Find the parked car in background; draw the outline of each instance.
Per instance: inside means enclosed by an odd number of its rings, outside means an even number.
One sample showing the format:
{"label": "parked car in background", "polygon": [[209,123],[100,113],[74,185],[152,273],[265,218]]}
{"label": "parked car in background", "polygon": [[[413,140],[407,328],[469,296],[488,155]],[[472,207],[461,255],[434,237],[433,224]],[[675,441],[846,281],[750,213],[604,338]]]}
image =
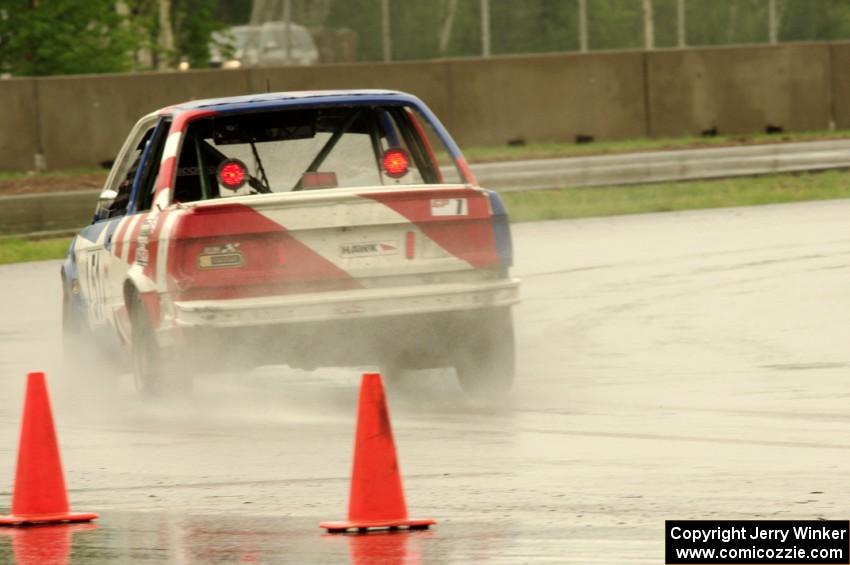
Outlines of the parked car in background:
{"label": "parked car in background", "polygon": [[[319,52],[313,37],[305,27],[293,23],[279,22],[267,22],[261,25],[250,25],[236,26],[222,32],[214,33],[210,49],[212,66],[224,68],[294,65],[309,65],[319,63]],[[228,54],[220,45],[232,45],[232,54]]]}

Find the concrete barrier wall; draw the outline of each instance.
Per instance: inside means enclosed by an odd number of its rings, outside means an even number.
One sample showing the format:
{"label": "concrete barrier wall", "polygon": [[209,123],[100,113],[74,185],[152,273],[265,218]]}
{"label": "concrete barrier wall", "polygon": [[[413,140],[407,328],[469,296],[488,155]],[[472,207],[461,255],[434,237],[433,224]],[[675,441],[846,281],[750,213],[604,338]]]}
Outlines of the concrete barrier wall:
{"label": "concrete barrier wall", "polygon": [[349,89],[353,88],[402,90],[413,94],[424,100],[438,115],[443,116],[449,111],[449,102],[450,90],[448,80],[448,70],[445,61],[431,61],[405,63],[341,65],[326,65],[310,67],[301,67],[253,69],[249,72],[249,84],[252,91],[257,92],[294,90]]}
{"label": "concrete barrier wall", "polygon": [[828,129],[832,120],[830,49],[826,44],[795,45],[659,51],[647,54],[647,74],[649,82],[650,136],[671,136],[694,135],[716,128],[720,133],[743,133],[764,131],[769,124],[787,131],[816,130]]}
{"label": "concrete barrier wall", "polygon": [[142,116],[161,107],[187,100],[249,93],[247,71],[202,71],[190,73],[157,73],[45,78],[38,80],[41,138],[48,166],[52,169],[93,165],[114,157],[133,124]]}
{"label": "concrete barrier wall", "polygon": [[834,43],[830,45],[832,96],[832,110],[836,127],[840,129],[850,129],[850,43]]}
{"label": "concrete barrier wall", "polygon": [[571,141],[579,133],[606,138],[636,137],[642,135],[645,116],[642,100],[642,54],[638,52],[612,54],[533,56],[368,65],[339,65],[315,67],[260,69],[250,71],[250,83],[253,91],[337,88],[387,88],[407,91],[423,99],[449,128],[460,144],[504,144],[509,140],[521,138],[531,141]]}
{"label": "concrete barrier wall", "polygon": [[770,124],[790,131],[850,127],[850,106],[841,102],[850,98],[850,42],[747,47],[520,56],[382,64],[359,64],[221,71],[199,71],[0,80],[0,139],[0,170],[32,170],[37,152],[43,154],[49,169],[94,165],[112,158],[135,120],[154,109],[185,100],[269,91],[335,88],[394,88],[416,94],[432,107],[461,145],[500,145],[519,138],[528,142],[573,141],[577,135],[593,136],[596,140],[659,136],[695,135],[715,127],[721,133],[761,132]]}
{"label": "concrete barrier wall", "polygon": [[513,139],[531,141],[573,141],[577,135],[590,135],[598,139],[617,139],[638,137],[644,135],[646,118],[644,98],[643,54],[639,52],[619,52],[615,53],[580,55],[575,54],[526,57],[505,57],[486,60],[461,60],[448,62],[452,110],[449,114],[451,130],[464,145],[504,144]]}
{"label": "concrete barrier wall", "polygon": [[32,79],[0,80],[0,170],[30,170],[36,167],[35,156],[39,152],[37,104],[37,90],[38,81]]}

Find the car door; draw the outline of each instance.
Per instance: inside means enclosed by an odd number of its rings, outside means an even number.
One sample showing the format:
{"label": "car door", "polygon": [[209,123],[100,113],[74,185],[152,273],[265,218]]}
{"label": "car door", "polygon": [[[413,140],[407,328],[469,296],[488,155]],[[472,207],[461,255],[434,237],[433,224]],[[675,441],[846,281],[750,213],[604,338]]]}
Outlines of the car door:
{"label": "car door", "polygon": [[146,169],[147,157],[159,125],[163,119],[153,116],[139,122],[133,130],[122,148],[105,184],[103,195],[114,198],[102,198],[99,202],[93,223],[80,232],[75,251],[80,287],[87,309],[88,324],[93,330],[104,329],[108,324],[115,325],[114,315],[115,303],[122,293],[121,289],[128,266],[121,256],[114,253],[113,241],[117,234],[126,228],[132,221],[133,197],[138,192],[137,187],[142,180]]}

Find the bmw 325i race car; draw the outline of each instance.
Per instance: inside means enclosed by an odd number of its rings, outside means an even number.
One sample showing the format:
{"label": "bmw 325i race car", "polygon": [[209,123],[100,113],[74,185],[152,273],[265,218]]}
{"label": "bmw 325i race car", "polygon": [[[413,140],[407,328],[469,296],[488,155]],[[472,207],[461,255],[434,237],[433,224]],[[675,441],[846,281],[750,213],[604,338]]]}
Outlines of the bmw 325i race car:
{"label": "bmw 325i race car", "polygon": [[64,291],[63,319],[69,363],[86,366],[86,344],[114,350],[121,344],[130,351],[137,389],[151,395],[187,390],[197,370],[284,363],[296,367],[379,365],[391,377],[416,368],[455,367],[462,389],[476,396],[507,392],[514,377],[514,343],[511,306],[518,301],[518,281],[509,277],[512,255],[508,218],[498,194],[480,188],[455,143],[431,111],[416,97],[399,92],[358,90],[273,93],[190,102],[166,108],[142,118],[131,131],[107,179],[92,222],[74,238],[61,271]]}

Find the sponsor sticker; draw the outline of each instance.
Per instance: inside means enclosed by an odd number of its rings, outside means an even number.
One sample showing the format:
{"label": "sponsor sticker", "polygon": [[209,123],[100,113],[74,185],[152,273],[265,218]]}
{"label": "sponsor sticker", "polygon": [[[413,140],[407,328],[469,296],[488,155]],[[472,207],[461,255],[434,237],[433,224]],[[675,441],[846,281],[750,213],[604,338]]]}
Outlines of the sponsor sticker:
{"label": "sponsor sticker", "polygon": [[153,228],[156,219],[153,215],[149,215],[145,217],[139,232],[138,239],[141,243],[142,240],[147,240]]}
{"label": "sponsor sticker", "polygon": [[390,255],[395,254],[399,252],[399,247],[397,241],[379,241],[375,242],[369,242],[347,243],[341,245],[341,256],[344,258],[373,256]]}
{"label": "sponsor sticker", "polygon": [[138,245],[136,252],[136,261],[139,265],[144,266],[148,265],[149,259],[149,251],[148,246],[146,242],[143,242]]}
{"label": "sponsor sticker", "polygon": [[201,269],[216,269],[241,267],[244,263],[244,259],[242,253],[238,251],[239,243],[216,246],[205,247],[202,254],[198,256],[198,267]]}
{"label": "sponsor sticker", "polygon": [[431,212],[432,216],[466,216],[469,214],[468,207],[468,202],[466,198],[446,198],[444,199],[431,199]]}

